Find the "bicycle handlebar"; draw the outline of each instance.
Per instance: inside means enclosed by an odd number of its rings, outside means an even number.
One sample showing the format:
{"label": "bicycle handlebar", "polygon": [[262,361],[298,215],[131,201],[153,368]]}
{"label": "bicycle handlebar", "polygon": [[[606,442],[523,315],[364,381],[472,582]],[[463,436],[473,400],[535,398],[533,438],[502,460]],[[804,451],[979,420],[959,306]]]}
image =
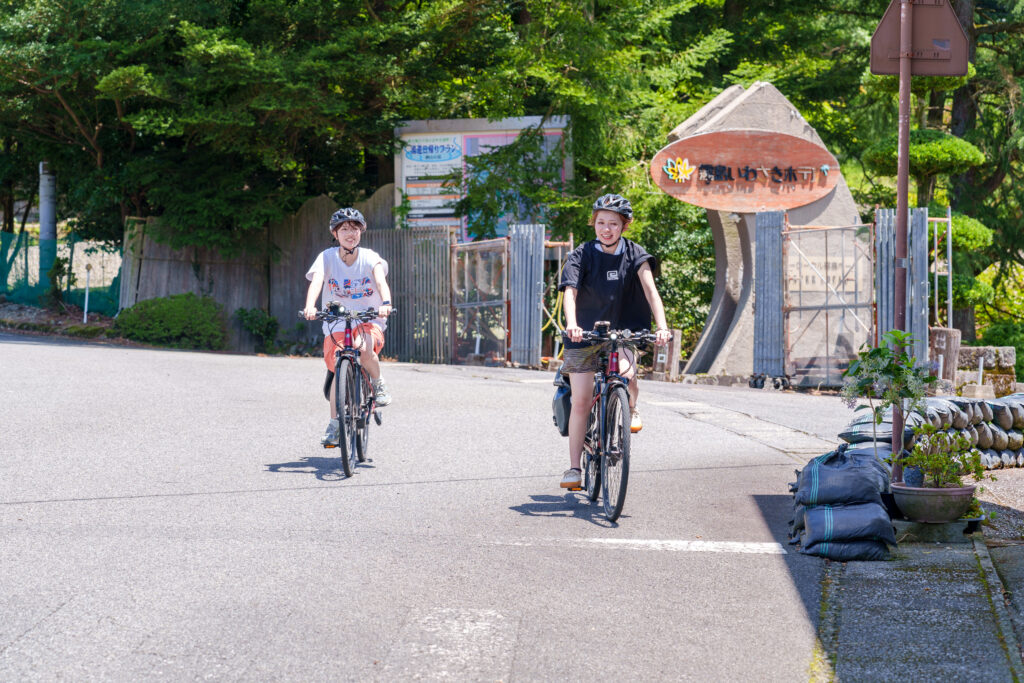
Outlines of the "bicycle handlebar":
{"label": "bicycle handlebar", "polygon": [[[656,334],[648,330],[636,331],[626,329],[624,330],[590,331],[583,331],[581,341],[588,342],[605,342],[614,340],[616,341],[637,344],[652,343],[656,342]],[[563,331],[562,334],[563,338],[570,339],[568,334]]]}
{"label": "bicycle handlebar", "polygon": [[[325,321],[329,323],[347,319],[350,320],[357,320],[361,322],[368,322],[380,317],[379,311],[374,308],[358,311],[350,310],[339,306],[336,312],[327,310],[317,312],[314,319]],[[305,319],[305,312],[301,309],[298,313],[299,317]],[[390,312],[394,313],[397,310],[393,307]]]}

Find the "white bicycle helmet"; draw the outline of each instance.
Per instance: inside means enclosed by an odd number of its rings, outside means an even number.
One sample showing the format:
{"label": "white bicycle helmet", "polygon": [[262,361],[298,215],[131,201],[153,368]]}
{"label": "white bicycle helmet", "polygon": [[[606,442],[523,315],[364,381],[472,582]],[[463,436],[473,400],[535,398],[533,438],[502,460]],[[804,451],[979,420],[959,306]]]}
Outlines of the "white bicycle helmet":
{"label": "white bicycle helmet", "polygon": [[618,213],[628,220],[633,218],[633,213],[631,205],[629,201],[620,195],[616,194],[607,194],[600,197],[593,203],[593,211],[606,210]]}
{"label": "white bicycle helmet", "polygon": [[360,224],[365,231],[367,226],[363,215],[358,209],[347,207],[337,210],[331,217],[329,223],[329,232],[333,233],[336,227],[342,223],[348,221],[356,222]]}

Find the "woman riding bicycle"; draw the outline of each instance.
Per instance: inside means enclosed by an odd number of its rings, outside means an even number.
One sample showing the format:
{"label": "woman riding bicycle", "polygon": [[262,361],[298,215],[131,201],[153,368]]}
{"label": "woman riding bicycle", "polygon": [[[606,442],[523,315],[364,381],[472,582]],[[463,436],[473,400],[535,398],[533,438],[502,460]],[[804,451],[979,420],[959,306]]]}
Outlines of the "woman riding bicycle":
{"label": "woman riding bicycle", "polygon": [[[654,258],[639,245],[621,236],[633,220],[632,208],[628,200],[617,194],[607,194],[595,200],[590,224],[595,230],[595,239],[582,244],[570,254],[563,269],[559,288],[564,291],[565,332],[569,339],[565,344],[563,372],[568,374],[572,393],[572,404],[569,421],[570,469],[564,473],[560,486],[564,488],[578,488],[581,484],[580,462],[593,391],[594,373],[600,367],[600,346],[581,341],[584,330],[592,330],[596,321],[608,321],[612,329],[646,330],[650,328],[652,313],[656,324],[657,344],[667,343],[669,335],[663,304],[655,284],[650,263]],[[642,423],[637,407],[638,386],[633,353],[624,347],[620,362],[620,373],[629,379],[629,394],[632,432],[641,431]]]}
{"label": "woman riding bicycle", "polygon": [[[347,310],[361,311],[376,307],[381,317],[359,325],[354,340],[354,347],[361,350],[361,362],[371,377],[376,395],[376,405],[382,407],[391,403],[391,397],[380,375],[379,353],[383,349],[387,317],[392,310],[390,289],[386,280],[388,269],[387,262],[373,250],[359,246],[362,233],[367,227],[362,213],[354,208],[342,208],[332,215],[329,224],[329,231],[339,244],[337,249],[332,247],[319,254],[305,276],[310,282],[304,310],[305,319],[314,320],[317,312],[316,299],[320,294],[323,307],[332,301],[337,301]],[[335,350],[343,343],[343,331],[331,332],[327,322],[323,326],[324,335],[323,354],[328,371],[333,371]],[[337,443],[339,426],[335,403],[331,401],[331,418],[321,444]]]}

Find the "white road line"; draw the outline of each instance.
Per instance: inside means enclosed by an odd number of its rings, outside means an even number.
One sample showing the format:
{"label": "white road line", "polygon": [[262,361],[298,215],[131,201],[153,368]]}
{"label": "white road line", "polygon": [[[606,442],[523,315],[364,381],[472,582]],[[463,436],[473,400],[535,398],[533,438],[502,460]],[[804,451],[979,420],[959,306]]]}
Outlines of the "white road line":
{"label": "white road line", "polygon": [[600,547],[617,548],[633,550],[649,550],[675,552],[702,552],[725,553],[786,555],[787,551],[780,543],[741,542],[661,539],[628,539],[606,538],[574,539],[542,539],[527,540],[496,540],[491,542],[499,545],[593,548]]}

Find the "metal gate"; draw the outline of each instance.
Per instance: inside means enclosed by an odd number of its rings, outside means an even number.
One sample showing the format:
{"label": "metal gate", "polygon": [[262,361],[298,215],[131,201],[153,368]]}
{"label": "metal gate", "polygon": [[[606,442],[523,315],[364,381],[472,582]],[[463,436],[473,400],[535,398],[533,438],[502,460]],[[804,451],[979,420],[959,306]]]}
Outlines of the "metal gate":
{"label": "metal gate", "polygon": [[507,355],[508,295],[508,238],[487,240],[451,245],[451,336],[452,362],[493,365],[503,365]]}
{"label": "metal gate", "polygon": [[541,224],[510,224],[508,231],[509,242],[510,296],[509,359],[514,363],[535,367],[540,365],[541,351],[541,334],[544,290],[545,285],[543,273],[546,225]]}
{"label": "metal gate", "polygon": [[755,279],[755,340],[754,373],[772,376],[787,375],[792,384],[802,386],[837,386],[842,384],[842,374],[864,342],[873,342],[873,249],[871,225],[860,225],[837,227],[787,226],[783,212],[769,212],[757,216],[757,257]]}
{"label": "metal gate", "polygon": [[400,229],[366,230],[362,238],[362,244],[380,253],[389,263],[388,281],[391,289],[395,312],[388,321],[387,343],[383,354],[398,360],[433,363],[451,363],[449,291],[450,275],[449,246],[453,237],[449,228],[412,228]]}

